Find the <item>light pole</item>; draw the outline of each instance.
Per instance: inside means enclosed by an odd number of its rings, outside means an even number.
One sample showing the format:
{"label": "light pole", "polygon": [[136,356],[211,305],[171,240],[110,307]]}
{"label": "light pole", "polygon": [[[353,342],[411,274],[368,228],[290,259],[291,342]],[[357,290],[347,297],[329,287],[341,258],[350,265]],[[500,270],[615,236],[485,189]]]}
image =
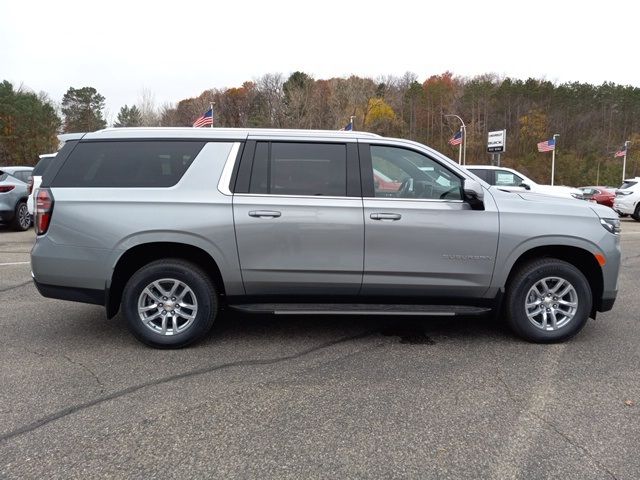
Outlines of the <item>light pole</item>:
{"label": "light pole", "polygon": [[552,187],[554,184],[555,161],[556,148],[557,146],[556,138],[560,136],[559,134],[555,134],[553,135],[554,147],[552,151],[552,163],[551,182]]}
{"label": "light pole", "polygon": [[624,183],[626,174],[626,162],[628,150],[630,142],[630,141],[626,140],[624,146],[625,146],[623,159],[622,178],[622,183]]}
{"label": "light pole", "polygon": [[447,114],[443,117],[454,117],[458,119],[461,124],[460,130],[462,134],[462,144],[459,150],[459,164],[466,165],[466,126],[463,121],[458,115],[452,114]]}

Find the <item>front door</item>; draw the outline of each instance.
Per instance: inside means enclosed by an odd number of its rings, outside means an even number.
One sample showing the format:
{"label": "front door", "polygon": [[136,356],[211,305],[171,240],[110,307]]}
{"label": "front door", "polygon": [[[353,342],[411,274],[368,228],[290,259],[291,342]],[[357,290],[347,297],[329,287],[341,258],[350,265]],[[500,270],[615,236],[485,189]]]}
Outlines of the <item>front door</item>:
{"label": "front door", "polygon": [[245,290],[248,295],[356,295],[361,287],[363,262],[364,227],[362,215],[362,200],[360,196],[348,196],[348,176],[355,172],[358,177],[356,144],[341,143],[297,142],[265,142],[256,142],[250,174],[247,193],[234,193],[233,204],[236,235],[242,274]]}
{"label": "front door", "polygon": [[[362,293],[368,295],[407,295],[424,297],[480,297],[490,287],[497,247],[499,230],[497,209],[490,195],[485,195],[485,210],[472,210],[469,204],[463,201],[462,189],[463,179],[445,165],[418,151],[390,145],[360,145],[364,202],[365,242],[364,275]],[[383,185],[378,178],[388,179]]]}

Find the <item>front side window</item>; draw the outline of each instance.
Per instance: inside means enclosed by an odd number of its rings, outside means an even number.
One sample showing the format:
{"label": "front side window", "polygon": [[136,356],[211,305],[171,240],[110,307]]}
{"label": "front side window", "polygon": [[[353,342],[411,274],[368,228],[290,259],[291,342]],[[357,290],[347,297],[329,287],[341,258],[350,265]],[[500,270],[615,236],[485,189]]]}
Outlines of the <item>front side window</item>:
{"label": "front side window", "polygon": [[333,196],[347,196],[347,152],[345,144],[320,143],[258,142],[256,148],[251,174],[249,193],[280,195]]}
{"label": "front side window", "polygon": [[512,172],[504,170],[495,170],[495,186],[505,186],[514,187],[521,186],[523,182],[523,178],[517,175]]}
{"label": "front side window", "polygon": [[370,146],[375,197],[426,199],[462,200],[462,180],[452,172],[434,160],[424,155],[414,151],[402,148],[385,146]]}

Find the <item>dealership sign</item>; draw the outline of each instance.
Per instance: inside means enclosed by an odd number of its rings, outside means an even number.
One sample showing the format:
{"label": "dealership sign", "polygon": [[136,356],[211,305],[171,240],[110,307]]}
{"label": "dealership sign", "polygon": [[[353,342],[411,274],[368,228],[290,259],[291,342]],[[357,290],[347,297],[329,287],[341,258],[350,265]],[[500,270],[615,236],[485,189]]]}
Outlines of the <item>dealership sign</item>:
{"label": "dealership sign", "polygon": [[501,130],[497,131],[488,132],[487,152],[492,153],[498,153],[506,151],[506,130]]}

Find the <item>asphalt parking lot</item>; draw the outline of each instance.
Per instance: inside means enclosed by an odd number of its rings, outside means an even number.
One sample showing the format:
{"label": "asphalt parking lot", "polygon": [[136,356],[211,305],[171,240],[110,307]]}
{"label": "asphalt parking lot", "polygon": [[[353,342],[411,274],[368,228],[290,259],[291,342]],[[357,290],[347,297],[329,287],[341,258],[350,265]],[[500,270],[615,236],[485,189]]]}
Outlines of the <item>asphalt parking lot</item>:
{"label": "asphalt parking lot", "polygon": [[185,350],[161,351],[142,346],[128,333],[120,316],[107,321],[102,308],[42,298],[31,283],[28,260],[34,232],[16,233],[0,226],[0,478],[260,478],[384,478],[485,478],[640,479],[640,295],[640,223],[624,219],[622,232],[623,256],[619,296],[613,311],[601,315],[571,341],[556,345],[535,345],[522,342],[488,319],[436,320],[315,317],[284,318],[224,315],[207,340]]}

